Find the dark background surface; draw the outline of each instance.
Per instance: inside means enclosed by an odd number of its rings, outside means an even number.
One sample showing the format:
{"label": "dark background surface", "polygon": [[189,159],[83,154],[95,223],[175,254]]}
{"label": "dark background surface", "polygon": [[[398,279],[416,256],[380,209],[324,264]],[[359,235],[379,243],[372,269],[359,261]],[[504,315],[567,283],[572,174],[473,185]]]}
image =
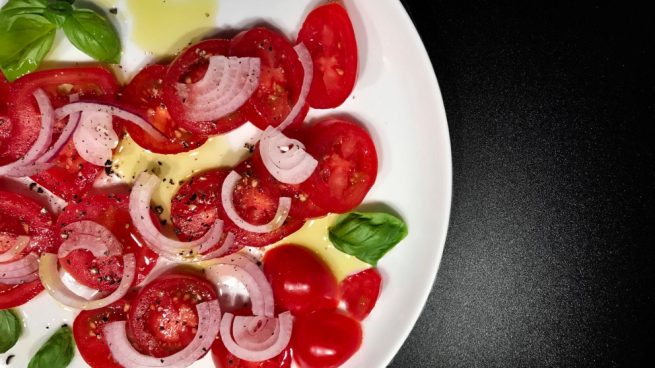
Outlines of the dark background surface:
{"label": "dark background surface", "polygon": [[652,300],[654,259],[653,168],[655,137],[647,129],[655,119],[655,91],[654,24],[647,11],[628,4],[611,7],[584,2],[556,3],[518,2],[513,3],[403,0],[419,31],[431,57],[443,94],[452,142],[454,181],[451,221],[442,263],[425,311],[390,367],[547,367],[647,366],[655,360]]}

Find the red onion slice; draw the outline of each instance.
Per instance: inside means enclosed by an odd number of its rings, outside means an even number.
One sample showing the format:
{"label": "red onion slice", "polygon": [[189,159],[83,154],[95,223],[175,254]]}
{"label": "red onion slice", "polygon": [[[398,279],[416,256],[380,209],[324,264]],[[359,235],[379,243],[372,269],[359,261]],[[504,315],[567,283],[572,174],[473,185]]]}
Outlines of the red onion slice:
{"label": "red onion slice", "polygon": [[170,367],[186,367],[192,364],[209,351],[219,331],[221,310],[217,299],[212,301],[200,303],[196,307],[199,321],[196,333],[193,340],[182,350],[170,356],[159,358],[139,353],[131,344],[127,337],[125,321],[121,321],[109,323],[104,327],[104,338],[114,359],[120,364],[126,367],[135,368]]}
{"label": "red onion slice", "polygon": [[253,350],[259,350],[269,348],[275,343],[279,336],[280,331],[278,318],[259,316],[236,316],[234,319],[232,332],[236,344],[246,349]]}
{"label": "red onion slice", "polygon": [[116,290],[109,295],[101,299],[93,300],[88,300],[81,297],[74,293],[65,286],[59,276],[58,263],[57,255],[50,253],[44,253],[40,259],[38,270],[42,284],[54,299],[63,304],[70,307],[85,310],[91,310],[101,308],[115,302],[127,294],[136,275],[136,263],[134,254],[130,253],[123,256],[123,273],[120,284]]}
{"label": "red onion slice", "polygon": [[95,222],[87,220],[77,221],[62,228],[62,233],[66,235],[66,239],[61,245],[58,251],[58,258],[63,258],[67,256],[74,250],[86,250],[92,253],[97,258],[115,256],[122,254],[122,245],[118,239],[105,227]]}
{"label": "red onion slice", "polygon": [[60,213],[68,204],[64,199],[56,195],[49,190],[37,184],[31,179],[27,177],[19,177],[15,178],[11,177],[0,178],[0,186],[8,190],[13,191],[30,198],[41,204],[50,212],[56,215]]}
{"label": "red onion slice", "polygon": [[269,126],[263,133],[259,144],[261,157],[265,166],[272,176],[282,183],[293,184],[300,184],[309,178],[317,167],[318,161],[304,150],[304,146],[300,141],[288,138],[278,129]]}
{"label": "red onion slice", "polygon": [[[183,98],[186,109],[186,117],[193,121],[204,121],[215,120],[238,110],[250,97],[258,87],[260,74],[260,60],[256,58],[240,58],[220,56],[211,56],[210,61],[210,66],[202,80],[194,84],[186,85],[182,84],[178,85],[178,91]],[[215,65],[211,65],[213,60]]]}
{"label": "red onion slice", "polygon": [[112,105],[103,103],[81,102],[75,102],[63,106],[55,110],[55,115],[56,119],[61,119],[74,113],[87,111],[92,112],[101,112],[129,121],[142,129],[156,140],[165,141],[167,138],[143,118],[136,114]]}
{"label": "red onion slice", "polygon": [[[255,333],[242,334],[243,330],[239,327],[237,329],[234,317],[231,313],[225,313],[221,322],[220,329],[220,336],[227,350],[238,358],[253,362],[258,362],[273,358],[281,353],[287,346],[290,340],[293,327],[293,316],[287,311],[278,316],[279,321],[275,326],[274,334],[277,334],[275,339],[271,341],[265,337],[270,336],[270,331],[265,328],[253,332]],[[238,344],[232,334],[238,334],[241,342],[248,341],[248,348]],[[240,319],[241,324],[248,319],[256,319],[261,322],[260,317],[242,317],[245,319]]]}
{"label": "red onion slice", "polygon": [[3,175],[16,177],[20,177],[32,175],[41,171],[47,166],[43,165],[33,164],[39,157],[45,153],[51,142],[53,129],[55,121],[54,117],[53,108],[48,96],[42,89],[37,89],[33,94],[37,102],[41,116],[41,126],[39,134],[36,140],[26,154],[21,158],[16,161],[0,167],[0,176]]}
{"label": "red onion slice", "polygon": [[75,147],[80,156],[88,162],[97,166],[104,166],[112,157],[112,151],[118,144],[119,138],[113,128],[113,119],[111,115],[104,112],[92,111],[82,111],[80,121],[78,128],[74,131],[73,140]]}
{"label": "red onion slice", "polygon": [[[7,262],[13,259],[17,256],[28,246],[30,241],[30,237],[21,235],[14,239],[13,236],[7,239],[0,238],[0,242],[6,244],[8,241],[10,244],[9,248],[4,252],[0,254],[0,263]],[[0,267],[2,267],[1,263]]]}
{"label": "red onion slice", "polygon": [[271,221],[262,225],[254,225],[244,220],[237,212],[233,202],[233,193],[236,185],[241,178],[239,174],[232,170],[225,179],[222,186],[221,201],[227,215],[237,226],[247,231],[255,233],[265,233],[273,231],[283,225],[288,215],[291,204],[291,198],[287,197],[280,197],[278,207],[275,215]]}
{"label": "red onion slice", "polygon": [[31,253],[18,260],[12,262],[0,264],[0,283],[12,285],[19,284],[35,280],[34,276],[39,267],[38,258],[34,253]]}
{"label": "red onion slice", "polygon": [[294,48],[303,67],[304,71],[303,80],[299,96],[294,106],[287,116],[277,128],[282,131],[288,127],[293,122],[304,107],[311,85],[313,77],[313,61],[311,55],[304,44],[305,43],[300,43],[294,47]]}
{"label": "red onion slice", "polygon": [[[129,210],[132,221],[148,246],[159,254],[169,259],[184,262],[195,262],[208,258],[201,255],[202,250],[210,249],[220,242],[223,232],[223,220],[217,220],[201,238],[188,242],[184,242],[168,238],[158,230],[152,220],[150,212],[150,203],[153,192],[160,182],[159,178],[155,175],[145,172],[140,174],[135,182],[130,195]],[[210,253],[215,257],[226,253],[233,244],[233,237],[228,236],[221,247],[217,251]]]}
{"label": "red onion slice", "polygon": [[[47,163],[58,154],[68,141],[71,136],[76,129],[80,121],[81,114],[82,113],[78,112],[70,115],[67,123],[56,142],[39,158],[35,161],[38,163]],[[69,102],[75,102],[79,100],[79,94],[73,94],[69,96]]]}

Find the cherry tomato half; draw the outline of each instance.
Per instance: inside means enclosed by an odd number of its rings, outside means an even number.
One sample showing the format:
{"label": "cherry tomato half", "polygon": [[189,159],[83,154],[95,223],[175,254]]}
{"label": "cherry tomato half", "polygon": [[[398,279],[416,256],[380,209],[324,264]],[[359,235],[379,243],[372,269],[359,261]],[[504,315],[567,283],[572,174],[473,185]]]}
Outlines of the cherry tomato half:
{"label": "cherry tomato half", "polygon": [[355,318],[359,320],[365,319],[370,313],[374,307],[380,294],[382,279],[380,274],[376,268],[372,268],[353,274],[349,276],[341,282],[340,286],[341,300],[345,305],[345,309]]}
{"label": "cherry tomato half", "polygon": [[307,16],[298,35],[298,41],[304,43],[312,56],[314,67],[314,73],[311,88],[307,99],[310,106],[316,108],[333,108],[341,105],[353,90],[357,74],[358,64],[358,54],[356,40],[352,24],[344,6],[339,2],[330,2],[315,9]]}
{"label": "cherry tomato half", "polygon": [[289,310],[295,315],[307,314],[322,309],[331,309],[336,307],[338,303],[338,287],[336,279],[327,266],[318,256],[306,248],[296,245],[281,245],[266,252],[263,261],[263,270],[273,289],[276,307],[280,310]]}
{"label": "cherry tomato half", "polygon": [[330,310],[322,310],[306,315],[300,316],[295,320],[294,331],[291,342],[292,346],[293,356],[301,368],[336,368],[346,362],[361,346],[362,338],[362,331],[360,323],[342,311],[335,309]]}
{"label": "cherry tomato half", "polygon": [[240,359],[229,352],[225,347],[223,343],[219,338],[214,343],[211,348],[212,356],[216,368],[290,368],[292,360],[291,355],[290,348],[285,349],[284,351],[277,356],[273,358],[258,362],[252,362]]}

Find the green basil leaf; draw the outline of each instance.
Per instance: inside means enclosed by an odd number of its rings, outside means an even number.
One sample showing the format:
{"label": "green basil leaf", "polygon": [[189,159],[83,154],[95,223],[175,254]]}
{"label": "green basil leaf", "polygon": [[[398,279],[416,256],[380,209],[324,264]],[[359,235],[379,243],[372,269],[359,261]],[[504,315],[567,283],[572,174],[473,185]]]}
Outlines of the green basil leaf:
{"label": "green basil leaf", "polygon": [[335,225],[329,228],[329,238],[336,248],[345,253],[352,255],[369,264],[376,266],[379,259],[403,239],[409,233],[406,224],[400,219],[392,215],[385,213],[372,213],[352,212],[339,217]]}
{"label": "green basil leaf", "polygon": [[22,327],[21,322],[17,316],[10,310],[0,310],[0,353],[4,353],[14,346],[20,336],[22,331]]}
{"label": "green basil leaf", "polygon": [[54,24],[61,28],[64,24],[69,15],[73,12],[73,7],[69,1],[59,0],[49,3],[47,8],[43,15],[45,17]]}
{"label": "green basil leaf", "polygon": [[75,346],[70,326],[64,325],[53,335],[46,342],[37,352],[32,358],[29,363],[28,368],[64,368],[68,366],[72,360],[74,355]]}
{"label": "green basil leaf", "polygon": [[39,9],[45,9],[48,4],[48,0],[9,0],[0,10],[3,14],[4,12],[10,10],[30,8]]}
{"label": "green basil leaf", "polygon": [[97,60],[116,64],[120,62],[121,46],[119,37],[116,31],[110,22],[104,17],[90,10],[84,9],[79,9],[73,11],[67,19],[63,26],[64,32],[73,45],[83,52]]}
{"label": "green basil leaf", "polygon": [[0,67],[8,80],[12,81],[19,77],[36,69],[40,63],[50,50],[53,43],[56,31],[56,27],[43,17],[38,15],[27,14],[11,17],[0,17]]}

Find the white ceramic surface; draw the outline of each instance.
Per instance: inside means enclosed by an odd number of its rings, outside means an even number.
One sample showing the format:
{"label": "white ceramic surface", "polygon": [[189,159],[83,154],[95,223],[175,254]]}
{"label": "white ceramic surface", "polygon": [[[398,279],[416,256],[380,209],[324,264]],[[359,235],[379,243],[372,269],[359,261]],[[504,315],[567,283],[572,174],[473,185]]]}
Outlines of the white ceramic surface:
{"label": "white ceramic surface", "polygon": [[[445,241],[451,202],[452,174],[449,134],[443,103],[435,75],[424,47],[411,21],[399,0],[345,0],[346,5],[353,20],[360,49],[360,72],[353,95],[336,110],[312,110],[309,119],[334,114],[350,115],[364,123],[372,133],[380,153],[380,169],[377,182],[366,199],[363,208],[378,208],[382,203],[403,217],[409,225],[410,235],[378,264],[385,283],[378,304],[364,324],[364,341],[361,349],[343,368],[366,368],[385,367],[392,359],[412,329],[425,303],[438,269]],[[263,22],[271,24],[293,39],[307,12],[322,1],[314,0],[221,0],[216,21],[217,30],[239,29]],[[15,347],[5,354],[0,354],[0,367],[5,367],[4,362],[9,353],[16,355],[10,367],[26,367],[29,359],[51,332],[63,323],[72,323],[76,312],[66,310],[54,302],[46,292],[19,310],[25,318],[25,332]],[[150,57],[129,42],[130,23],[119,25],[124,39],[125,51],[122,63],[129,74],[150,61]],[[75,50],[64,40],[59,40],[52,58],[69,61],[87,61],[86,57]],[[212,367],[211,358],[206,357],[192,367]],[[70,367],[87,367],[78,353]],[[118,0],[119,11],[125,11],[124,0]]]}

